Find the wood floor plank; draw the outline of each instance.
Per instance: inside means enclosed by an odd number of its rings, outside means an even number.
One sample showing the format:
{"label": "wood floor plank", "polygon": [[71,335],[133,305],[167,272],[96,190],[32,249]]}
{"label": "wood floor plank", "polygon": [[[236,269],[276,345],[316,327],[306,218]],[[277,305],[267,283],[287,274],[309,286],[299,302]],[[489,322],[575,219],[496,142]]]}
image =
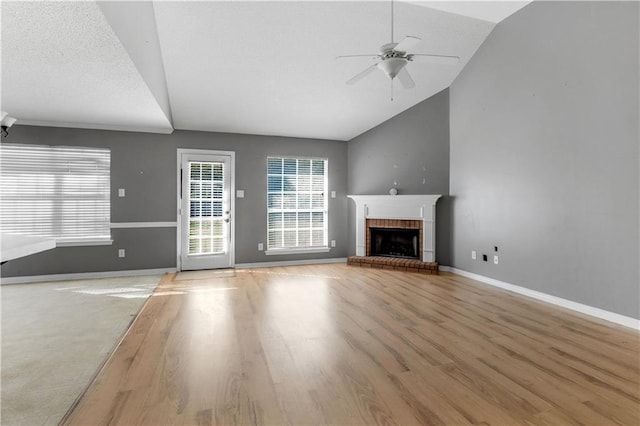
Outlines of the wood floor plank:
{"label": "wood floor plank", "polygon": [[597,398],[586,402],[583,404],[589,408],[594,412],[598,413],[598,417],[603,418],[610,422],[621,425],[629,425],[638,424],[638,411],[640,411],[640,407],[637,407],[636,413],[601,398]]}
{"label": "wood floor plank", "polygon": [[398,387],[401,393],[407,401],[420,415],[420,424],[445,425],[470,425],[476,422],[468,413],[449,397],[441,394],[433,387],[428,385],[429,380],[411,372],[396,375],[398,382],[403,385]]}
{"label": "wood floor plank", "polygon": [[564,424],[640,424],[640,340],[637,332],[447,273],[435,276],[332,264],[236,270],[235,274],[203,274],[177,281],[171,273],[164,277],[106,364],[63,424],[73,425],[146,424],[240,425],[313,424],[341,425],[364,424],[498,424],[551,425]]}
{"label": "wood floor plank", "polygon": [[[411,393],[419,407],[425,407],[428,411],[427,419],[436,418],[438,421],[431,420],[427,423],[436,424],[446,424],[444,419],[458,415],[463,417],[471,423],[476,424],[514,425],[518,423],[518,417],[509,412],[502,409],[493,402],[486,399],[479,394],[470,391],[464,384],[452,379],[438,367],[429,367],[423,371],[419,372],[412,371],[396,375],[401,383],[406,386],[405,391]],[[446,413],[438,415],[435,411],[439,399],[454,409],[456,413]],[[415,389],[424,389],[427,395],[438,395],[434,405],[430,399],[422,397],[416,393]]]}
{"label": "wood floor plank", "polygon": [[628,395],[621,390],[606,382],[602,382],[588,375],[574,369],[564,364],[561,359],[551,358],[539,351],[537,345],[529,346],[519,341],[509,338],[502,338],[494,339],[495,342],[512,351],[513,356],[526,362],[532,364],[551,375],[567,382],[570,393],[575,389],[576,392],[583,390],[587,392],[585,399],[601,397],[609,401],[613,404],[623,407],[628,411],[635,412],[640,423],[640,414],[637,399],[640,394],[640,389],[636,390],[635,395]]}

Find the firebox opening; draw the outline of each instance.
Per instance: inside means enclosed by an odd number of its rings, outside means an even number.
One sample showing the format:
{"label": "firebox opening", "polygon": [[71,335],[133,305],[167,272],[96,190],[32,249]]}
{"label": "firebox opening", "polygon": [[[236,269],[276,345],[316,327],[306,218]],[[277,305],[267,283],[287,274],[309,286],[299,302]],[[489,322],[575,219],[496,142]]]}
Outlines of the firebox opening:
{"label": "firebox opening", "polygon": [[420,234],[418,229],[382,228],[372,228],[370,230],[370,255],[375,256],[383,256],[404,258],[413,259],[420,259],[419,249],[420,247]]}

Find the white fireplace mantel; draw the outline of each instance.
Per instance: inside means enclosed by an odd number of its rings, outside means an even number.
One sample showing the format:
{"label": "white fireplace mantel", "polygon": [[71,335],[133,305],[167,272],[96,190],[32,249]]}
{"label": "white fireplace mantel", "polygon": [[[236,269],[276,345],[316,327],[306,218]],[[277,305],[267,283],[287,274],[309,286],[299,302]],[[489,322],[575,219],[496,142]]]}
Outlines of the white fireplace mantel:
{"label": "white fireplace mantel", "polygon": [[396,219],[423,220],[422,248],[423,254],[422,258],[424,262],[435,262],[435,204],[442,195],[347,195],[354,200],[356,205],[356,256],[365,256],[366,250],[365,244],[366,238],[366,219]]}

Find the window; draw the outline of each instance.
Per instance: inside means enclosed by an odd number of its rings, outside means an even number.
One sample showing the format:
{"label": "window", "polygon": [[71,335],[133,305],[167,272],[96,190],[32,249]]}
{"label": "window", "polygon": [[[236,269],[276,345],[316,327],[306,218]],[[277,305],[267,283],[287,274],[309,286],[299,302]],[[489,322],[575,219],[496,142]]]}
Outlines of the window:
{"label": "window", "polygon": [[327,159],[318,159],[269,157],[267,161],[267,194],[268,200],[267,217],[267,254],[316,251],[328,251],[327,244]]}
{"label": "window", "polygon": [[223,253],[227,251],[223,211],[223,195],[225,179],[224,162],[211,162],[189,161],[188,165],[189,169],[189,233],[188,254],[193,255]]}
{"label": "window", "polygon": [[110,242],[110,150],[78,147],[58,147],[2,143],[0,147],[0,176],[2,180],[0,187],[0,197],[1,231],[7,233],[34,235],[55,238],[58,245],[105,244]]}

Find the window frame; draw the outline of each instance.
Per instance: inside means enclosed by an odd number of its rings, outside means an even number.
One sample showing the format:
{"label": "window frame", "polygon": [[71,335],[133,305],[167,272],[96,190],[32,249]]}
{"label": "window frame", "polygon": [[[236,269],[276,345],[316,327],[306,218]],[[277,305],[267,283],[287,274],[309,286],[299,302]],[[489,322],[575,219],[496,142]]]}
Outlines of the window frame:
{"label": "window frame", "polygon": [[[270,255],[304,254],[317,253],[325,253],[330,251],[328,239],[329,230],[328,217],[329,204],[328,199],[329,163],[328,158],[324,157],[294,156],[296,155],[268,155],[266,161],[267,168],[266,173],[267,182],[266,186],[266,223],[267,227],[266,236],[266,249],[264,253]],[[269,196],[279,191],[269,191],[269,176],[285,176],[284,167],[284,160],[296,160],[296,172],[294,176],[299,177],[299,162],[305,160],[314,161],[321,161],[324,163],[322,199],[323,205],[321,209],[313,209],[311,200],[308,208],[301,208],[297,206],[294,208],[285,209],[284,205],[280,208],[274,208],[270,207]],[[270,226],[270,213],[279,213],[283,213],[283,222],[284,220],[284,213],[301,213],[309,212],[311,219],[314,212],[322,212],[323,222],[323,244],[310,246],[288,246],[272,247],[270,244],[269,232],[273,230]],[[283,169],[280,174],[269,173],[269,162],[273,159],[278,159],[283,161]],[[299,192],[297,186],[295,191],[285,191],[284,186],[284,178],[280,192],[281,196],[295,194],[298,201]],[[313,163],[310,163],[310,176],[313,177]],[[295,229],[297,236],[300,228],[297,223],[295,228],[289,230]],[[313,194],[312,183],[310,183],[311,187],[309,194],[311,198]],[[313,229],[312,223],[309,229],[311,233]],[[281,226],[280,230],[284,232],[285,228]]]}

